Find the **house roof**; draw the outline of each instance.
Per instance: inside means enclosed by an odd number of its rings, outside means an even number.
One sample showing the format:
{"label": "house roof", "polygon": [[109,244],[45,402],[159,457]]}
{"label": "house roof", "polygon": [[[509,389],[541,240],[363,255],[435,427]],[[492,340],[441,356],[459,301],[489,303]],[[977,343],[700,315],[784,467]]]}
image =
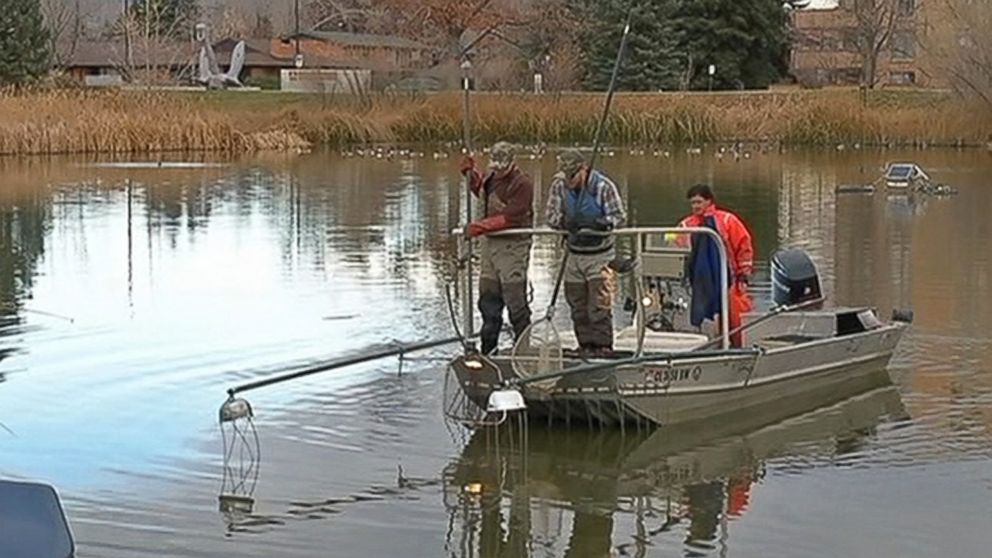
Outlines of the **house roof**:
{"label": "house roof", "polygon": [[[123,41],[80,41],[68,61],[66,67],[89,67],[94,68],[111,67],[123,64],[125,60],[125,49]],[[182,66],[189,63],[191,59],[188,43],[180,43],[164,45],[148,49],[139,40],[132,45],[132,59],[136,65],[143,65],[149,63],[155,66]]]}
{"label": "house roof", "polygon": [[[224,67],[229,64],[231,53],[238,42],[242,40],[246,43],[245,56],[245,67],[256,67],[295,68],[294,58],[273,56],[270,51],[270,39],[248,39],[228,38],[217,42],[213,46],[219,64]],[[370,64],[365,61],[322,57],[305,52],[304,57],[305,67],[334,68],[367,68]]]}
{"label": "house roof", "polygon": [[[424,50],[430,48],[421,43],[398,36],[360,33],[313,31],[299,32],[300,38],[308,38],[351,46],[361,46],[417,49]],[[286,38],[293,39],[297,34],[290,34]]]}
{"label": "house roof", "polygon": [[[80,68],[105,68],[123,65],[125,58],[125,51],[123,41],[81,41],[77,46],[66,66]],[[135,66],[142,66],[147,63],[157,67],[181,67],[195,61],[199,48],[198,44],[193,49],[189,43],[178,43],[150,49],[146,58],[146,50],[141,41],[136,41],[132,47],[132,55]],[[243,39],[246,43],[245,60],[245,67],[260,67],[291,68],[295,66],[293,58],[274,57],[270,51],[271,43],[269,39]],[[361,60],[322,57],[311,54],[305,54],[305,67],[338,68],[372,68],[374,64]],[[219,64],[226,67],[230,61],[231,54],[236,44],[242,39],[228,38],[213,43],[213,47]],[[347,33],[333,33],[330,35],[356,35]]]}
{"label": "house roof", "polygon": [[244,67],[266,67],[289,68],[294,67],[294,61],[290,59],[273,57],[270,53],[270,41],[266,39],[247,39],[227,38],[216,42],[212,45],[219,64],[226,67],[230,63],[231,54],[238,42],[243,40],[246,46]]}

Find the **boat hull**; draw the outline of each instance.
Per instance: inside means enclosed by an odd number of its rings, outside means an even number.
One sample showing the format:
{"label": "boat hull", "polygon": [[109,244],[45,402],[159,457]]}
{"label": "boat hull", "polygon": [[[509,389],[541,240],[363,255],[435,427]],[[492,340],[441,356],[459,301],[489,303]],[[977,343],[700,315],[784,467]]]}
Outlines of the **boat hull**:
{"label": "boat hull", "polygon": [[[597,371],[572,375],[521,386],[529,418],[580,425],[668,425],[689,423],[754,409],[762,409],[811,394],[830,392],[833,387],[842,385],[846,388],[886,367],[905,328],[905,324],[895,323],[864,332],[803,342],[769,349],[723,351],[699,356],[684,354],[671,357],[659,355],[657,360],[616,366]],[[465,394],[484,409],[491,391],[521,379],[508,356],[485,357],[470,355],[457,358],[451,364],[451,369]],[[583,360],[566,358],[562,364],[564,369],[587,364]]]}

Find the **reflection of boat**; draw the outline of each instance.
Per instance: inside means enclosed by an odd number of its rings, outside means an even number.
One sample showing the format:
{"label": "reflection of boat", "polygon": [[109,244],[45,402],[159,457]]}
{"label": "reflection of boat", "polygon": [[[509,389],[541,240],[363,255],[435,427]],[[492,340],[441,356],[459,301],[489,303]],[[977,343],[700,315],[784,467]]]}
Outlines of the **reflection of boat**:
{"label": "reflection of boat", "polygon": [[[606,357],[586,360],[561,348],[567,336],[552,329],[523,336],[514,348],[489,356],[470,353],[455,359],[450,365],[458,385],[467,398],[482,410],[506,403],[517,410],[524,406],[531,417],[582,424],[625,424],[669,425],[693,422],[722,415],[749,413],[843,383],[855,381],[866,373],[885,368],[906,326],[901,322],[882,323],[871,308],[847,308],[809,309],[823,302],[816,270],[806,254],[785,250],[773,258],[773,284],[778,307],[768,313],[746,316],[745,349],[730,348],[727,327],[713,343],[702,333],[650,328],[652,309],[665,306],[650,289],[660,280],[681,283],[687,251],[648,245],[647,249],[635,250],[637,264],[628,272],[639,304],[634,326],[615,333],[616,351]],[[634,237],[636,247],[663,234],[714,235],[724,263],[723,243],[712,229],[639,228],[618,230],[612,234]],[[523,403],[491,400],[492,394],[503,395],[508,387],[521,393]],[[722,349],[702,350],[720,341]]]}
{"label": "reflection of boat", "polygon": [[[540,510],[568,510],[572,518],[572,539],[567,544],[595,548],[604,556],[625,541],[623,510],[634,515],[637,532],[629,534],[636,544],[651,545],[650,536],[684,522],[688,541],[715,541],[715,527],[724,519],[745,513],[751,484],[759,477],[770,459],[787,458],[791,469],[828,462],[840,455],[856,452],[885,417],[904,417],[904,412],[898,393],[882,370],[819,396],[834,404],[808,411],[813,398],[802,401],[783,401],[783,406],[771,407],[743,422],[719,420],[691,429],[657,429],[650,433],[568,430],[543,427],[530,428],[526,447],[497,443],[489,430],[477,431],[458,459],[445,470],[446,502],[454,522],[462,519],[461,529],[477,535],[473,540],[484,541],[497,537],[495,530],[507,540],[542,536],[533,522]],[[643,526],[647,522],[664,524],[654,531]]]}

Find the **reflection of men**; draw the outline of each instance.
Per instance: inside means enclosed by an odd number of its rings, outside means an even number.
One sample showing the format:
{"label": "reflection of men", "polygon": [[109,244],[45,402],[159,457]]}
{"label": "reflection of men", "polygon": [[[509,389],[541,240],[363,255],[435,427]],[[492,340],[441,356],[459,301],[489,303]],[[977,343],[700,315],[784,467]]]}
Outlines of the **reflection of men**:
{"label": "reflection of men", "polygon": [[[515,235],[486,238],[482,240],[478,306],[484,320],[480,334],[482,352],[487,355],[496,349],[503,322],[503,308],[507,307],[516,338],[529,326],[531,314],[527,299],[527,275],[531,246],[531,237]],[[484,217],[468,225],[468,236],[473,237],[510,228],[532,227],[533,223],[533,181],[515,165],[512,144],[498,141],[490,150],[490,171],[484,178],[475,168],[474,160],[468,156],[462,161],[461,172],[469,175],[472,192],[484,200]]]}
{"label": "reflection of men", "polygon": [[546,208],[546,221],[551,228],[568,231],[567,246],[569,252],[564,277],[565,296],[571,308],[573,324],[580,351],[601,356],[611,351],[613,346],[613,329],[612,308],[615,285],[615,273],[608,265],[615,257],[614,238],[610,235],[579,233],[584,229],[601,232],[609,231],[623,223],[626,217],[622,201],[613,181],[599,171],[590,169],[587,161],[580,151],[571,148],[558,156],[558,172],[553,177]]}
{"label": "reflection of men", "polygon": [[[691,235],[691,252],[688,264],[688,276],[692,289],[692,305],[689,319],[693,326],[699,327],[705,319],[713,320],[720,324],[721,308],[721,288],[729,288],[728,299],[729,330],[733,330],[741,325],[742,314],[751,310],[752,304],[747,288],[753,268],[753,247],[750,232],[739,217],[731,212],[716,208],[714,195],[710,186],[699,184],[691,187],[686,194],[693,212],[679,223],[680,227],[707,227],[717,231],[722,239],[727,253],[729,286],[720,287],[719,253],[717,246],[709,236],[700,234]],[[737,347],[741,346],[741,336],[737,334],[731,337],[732,344]],[[685,235],[680,235],[676,242],[684,246],[688,241]]]}
{"label": "reflection of men", "polygon": [[711,482],[699,483],[686,486],[684,490],[686,510],[690,523],[687,530],[686,543],[690,544],[704,542],[709,542],[715,540],[718,527],[723,510],[724,488],[724,481],[717,480]]}

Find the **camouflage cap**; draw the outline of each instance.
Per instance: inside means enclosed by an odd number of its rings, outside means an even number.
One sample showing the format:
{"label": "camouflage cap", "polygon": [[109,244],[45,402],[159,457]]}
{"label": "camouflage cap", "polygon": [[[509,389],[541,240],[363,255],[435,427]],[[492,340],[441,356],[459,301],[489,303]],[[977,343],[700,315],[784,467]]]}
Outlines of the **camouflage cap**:
{"label": "camouflage cap", "polygon": [[514,147],[510,142],[501,141],[494,144],[490,149],[489,155],[490,159],[489,167],[495,169],[506,169],[511,165],[514,159]]}
{"label": "camouflage cap", "polygon": [[573,176],[580,169],[582,165],[586,163],[586,158],[579,149],[566,149],[557,156],[557,164],[558,170],[562,172],[569,177]]}

